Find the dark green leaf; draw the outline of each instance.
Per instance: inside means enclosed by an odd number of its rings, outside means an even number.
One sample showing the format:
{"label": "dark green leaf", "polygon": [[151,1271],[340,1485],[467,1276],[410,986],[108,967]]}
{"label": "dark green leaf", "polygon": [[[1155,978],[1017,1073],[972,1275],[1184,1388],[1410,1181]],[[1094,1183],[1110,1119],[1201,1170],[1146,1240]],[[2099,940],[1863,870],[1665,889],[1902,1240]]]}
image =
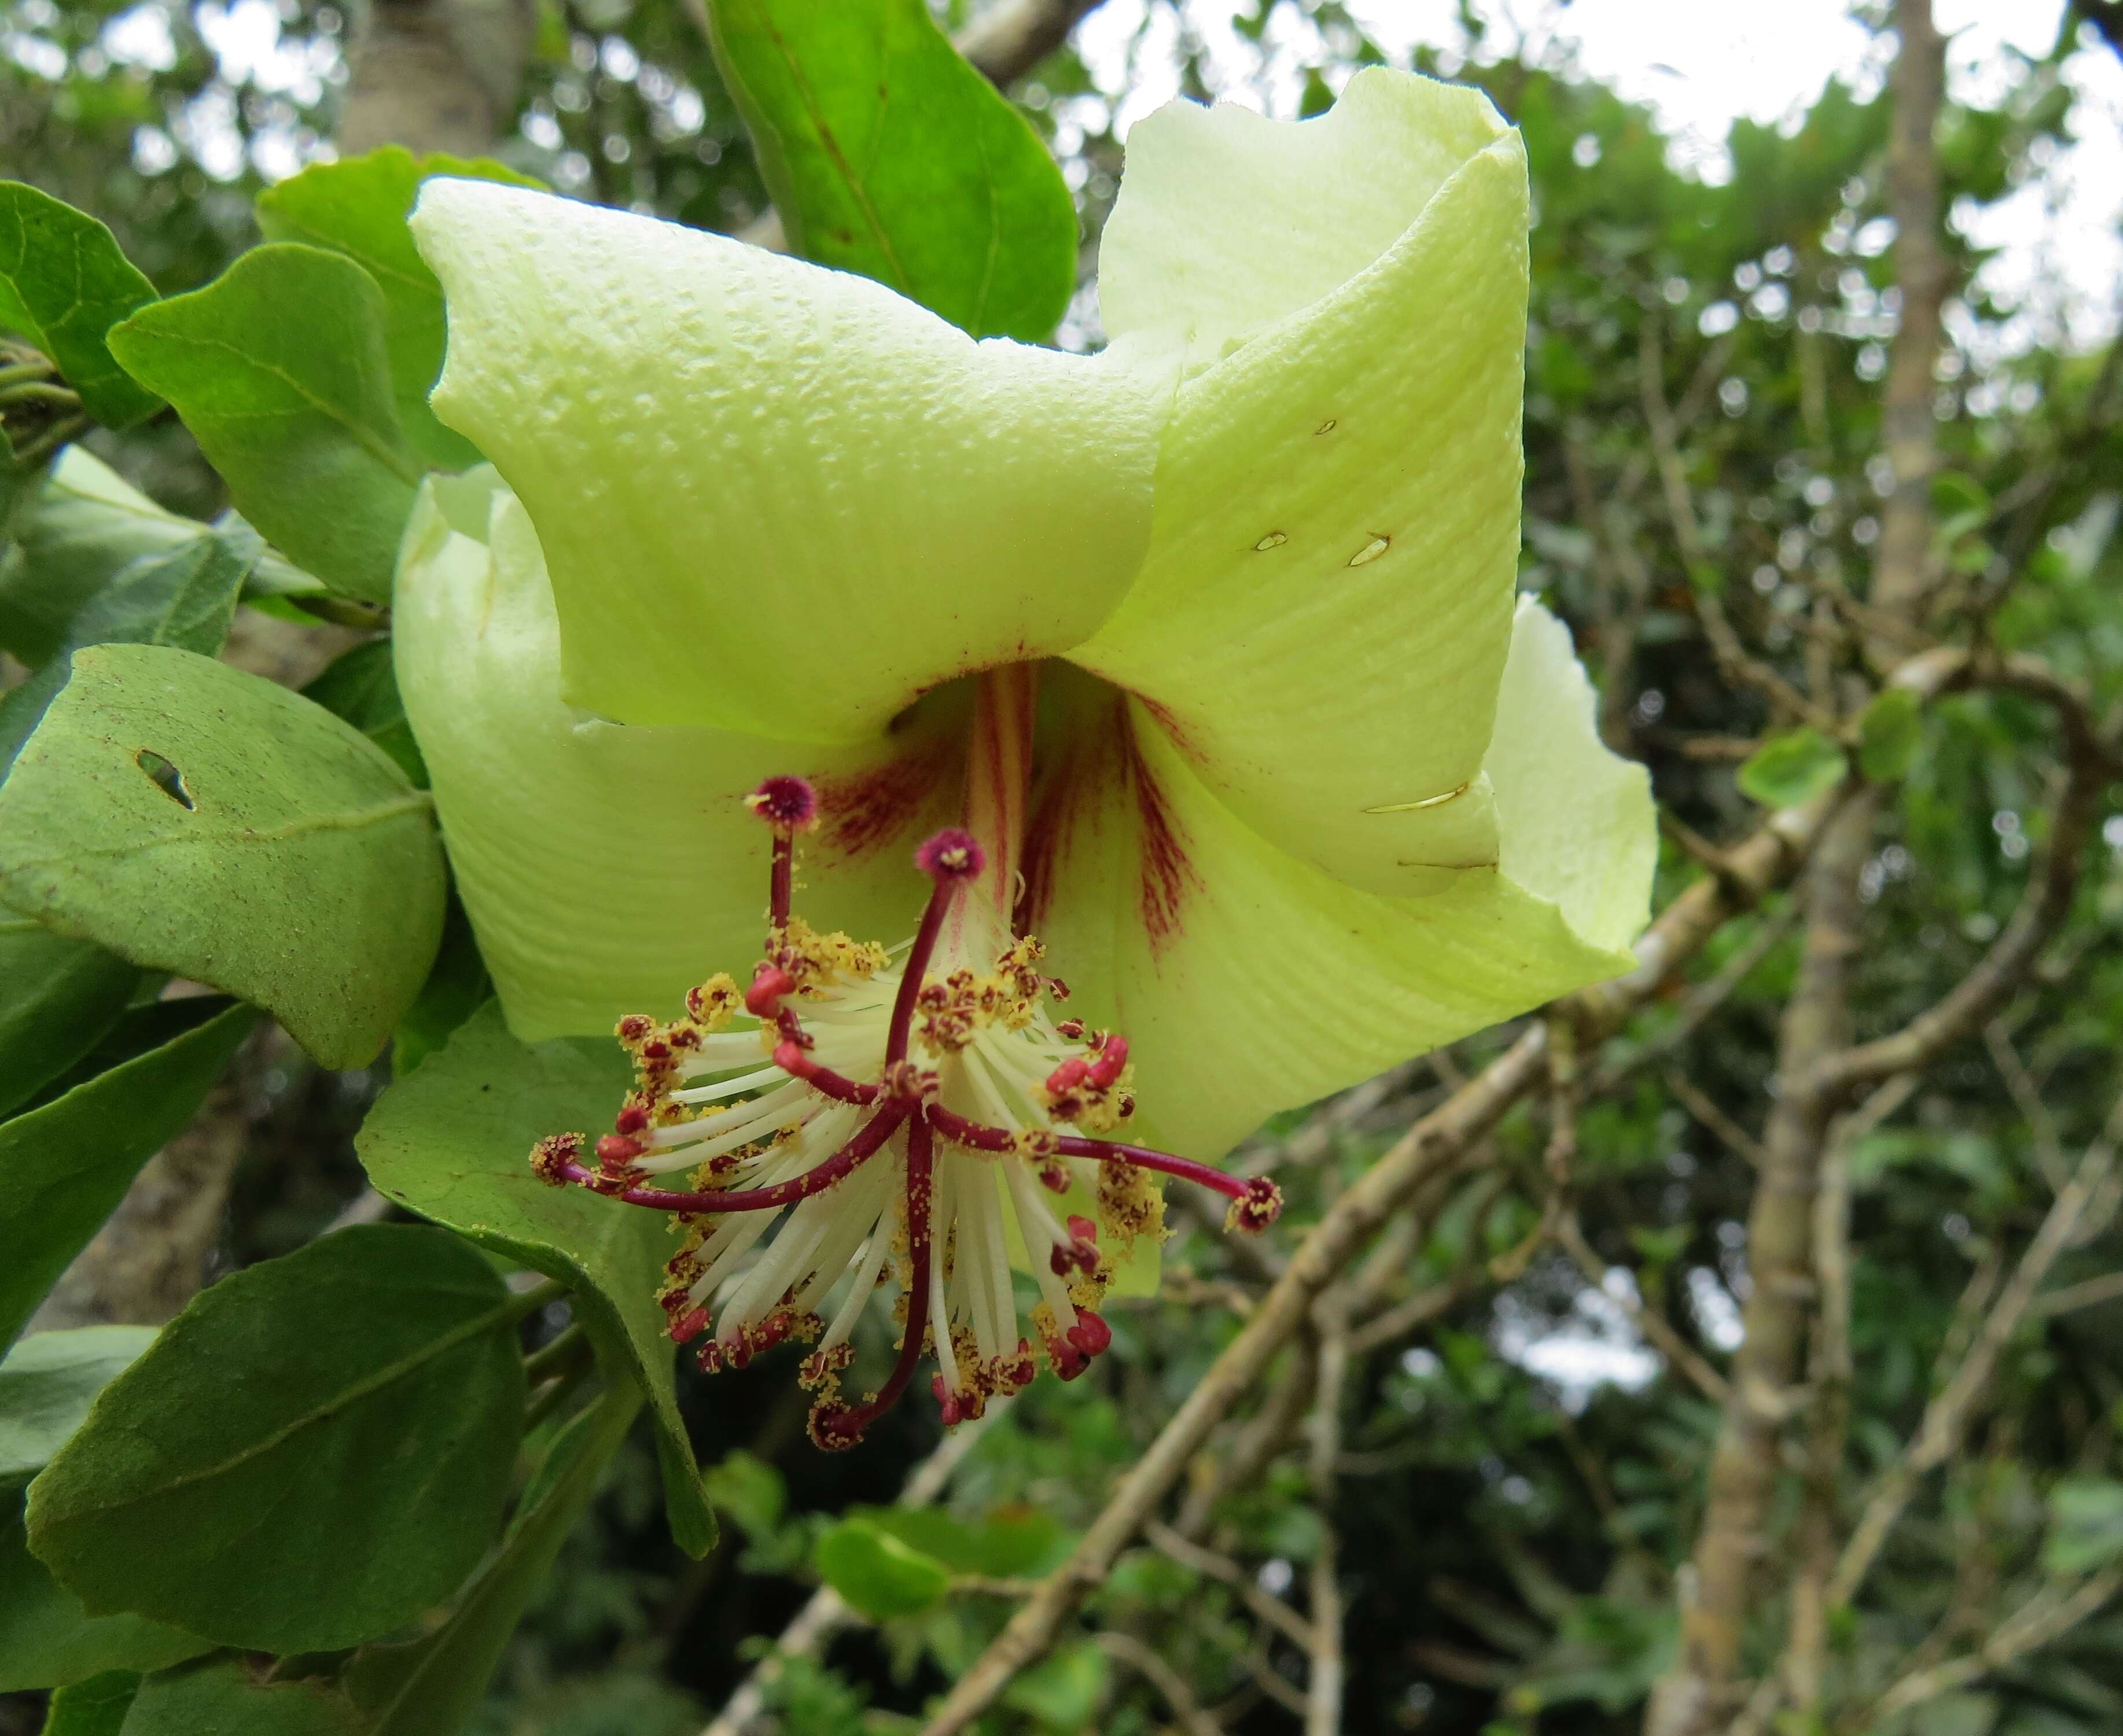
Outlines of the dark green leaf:
{"label": "dark green leaf", "polygon": [[9,1251],[0,1264],[0,1346],[12,1343],[43,1297],[116,1205],[147,1159],[184,1127],[255,1020],[250,1008],[197,1000],[181,1007],[199,1022],[161,1044],[0,1125],[0,1241]]}
{"label": "dark green leaf", "polygon": [[1891,781],[1905,776],[1914,759],[1922,739],[1921,706],[1916,693],[1905,688],[1891,687],[1880,693],[1868,704],[1858,719],[1858,762],[1864,777],[1874,781]]}
{"label": "dark green leaf", "polygon": [[59,936],[0,908],[0,1116],[11,1113],[81,1058],[124,1010],[141,978],[138,969],[92,943]]}
{"label": "dark green leaf", "polygon": [[16,329],[56,364],[91,416],[110,428],[124,428],[153,413],[162,400],[126,376],[105,344],[110,326],[157,298],[152,285],[125,257],[109,229],[101,223],[30,185],[0,181],[0,329]]}
{"label": "dark green leaf", "polygon": [[129,1614],[92,1617],[30,1552],[25,1540],[22,1496],[18,1490],[0,1497],[0,1691],[66,1687],[114,1671],[142,1672],[165,1668],[211,1650],[211,1642],[176,1629]]}
{"label": "dark green leaf", "polygon": [[2074,1574],[2105,1569],[2123,1558],[2123,1483],[2100,1476],[2083,1476],[2064,1478],[2051,1490],[2049,1499],[2050,1525],[2041,1552],[2042,1565],[2051,1573]]}
{"label": "dark green leaf", "polygon": [[368,1716],[367,1736],[451,1736],[473,1711],[527,1604],[545,1580],[563,1541],[582,1514],[640,1406],[640,1390],[623,1377],[594,1406],[573,1419],[556,1435],[498,1556],[476,1579],[440,1628],[414,1643],[364,1649],[350,1662],[344,1677],[344,1686]]}
{"label": "dark green leaf", "polygon": [[1043,143],[1010,102],[955,51],[922,0],[848,0],[828,8],[809,0],[715,0],[710,8],[716,61],[748,123],[763,177],[797,253],[884,283],[975,335],[1043,339],[1060,319],[1075,289],[1078,226],[1071,194]]}
{"label": "dark green leaf", "polygon": [[1841,782],[1849,770],[1846,754],[1839,745],[1811,727],[1801,727],[1771,738],[1740,767],[1737,781],[1741,791],[1755,801],[1773,809],[1797,805],[1826,793]]}
{"label": "dark green leaf", "polygon": [[813,1560],[817,1573],[852,1607],[876,1621],[920,1614],[942,1601],[953,1576],[946,1564],[906,1544],[868,1518],[848,1518],[833,1525],[819,1537]]}
{"label": "dark green leaf", "polygon": [[398,417],[409,443],[429,465],[459,470],[478,462],[479,454],[468,441],[440,425],[429,408],[428,396],[441,370],[444,350],[444,313],[441,286],[414,246],[406,221],[423,180],[435,176],[491,180],[533,188],[543,184],[490,160],[434,153],[421,157],[393,144],[354,157],[313,165],[261,193],[255,204],[260,227],[268,241],[302,242],[345,255],[365,268],[382,293],[384,335]]}
{"label": "dark green leaf", "polygon": [[119,1736],[141,1681],[138,1673],[120,1670],[99,1676],[55,1693],[51,1698],[41,1736]]}
{"label": "dark green leaf", "polygon": [[161,554],[145,556],[125,567],[104,588],[87,600],[66,630],[58,655],[0,701],[0,776],[10,767],[68,677],[72,653],[87,645],[109,643],[171,645],[210,657],[225,644],[242,587],[261,549],[255,533],[241,525],[230,531],[209,530]]}
{"label": "dark green leaf", "polygon": [[143,1681],[124,1727],[124,1736],[366,1736],[368,1724],[353,1702],[331,1685],[312,1680],[265,1681],[241,1662],[209,1662],[149,1677]]}
{"label": "dark green leaf", "polygon": [[757,1541],[774,1532],[785,1513],[787,1494],[785,1478],[775,1466],[739,1448],[705,1472],[702,1480],[709,1498],[718,1511],[730,1518],[748,1538]]}
{"label": "dark green leaf", "polygon": [[127,1611],[185,1625],[224,1645],[284,1652],[335,1649],[383,1635],[450,1594],[499,1532],[526,1396],[513,1327],[522,1311],[489,1263],[457,1237],[422,1226],[363,1226],[334,1233],[285,1257],[237,1272],[196,1297],[97,1401],[87,1422],[30,1488],[31,1546],[94,1613]]}
{"label": "dark green leaf", "polygon": [[301,691],[304,696],[354,726],[387,753],[416,788],[429,788],[428,773],[402,704],[396,680],[391,645],[387,640],[379,640],[358,645],[338,658]]}
{"label": "dark green leaf", "polygon": [[508,1035],[498,1003],[488,1002],[410,1077],[394,1084],[371,1112],[356,1142],[360,1157],[379,1191],[410,1209],[572,1285],[578,1312],[607,1346],[622,1349],[651,1399],[673,1536],[696,1556],[714,1546],[715,1527],[678,1410],[668,1321],[654,1298],[673,1246],[662,1215],[616,1204],[579,1189],[550,1188],[533,1176],[527,1161],[533,1144],[551,1133],[605,1125],[630,1086],[630,1071],[618,1046],[607,1039],[568,1039],[527,1047]]}
{"label": "dark green leaf", "polygon": [[75,653],[73,676],[0,790],[0,898],[60,932],[96,941],[136,963],[212,984],[265,1007],[323,1065],[358,1067],[373,1059],[424,982],[440,937],[446,876],[427,796],[412,789],[388,756],[348,725],[271,682],[191,653],[162,647],[105,645]]}
{"label": "dark green leaf", "polygon": [[344,256],[302,246],[276,243],[249,251],[208,288],[148,307],[110,333],[111,348],[129,371],[169,398],[228,486],[240,510],[269,541],[327,583],[371,602],[388,601],[397,545],[423,469],[399,429],[385,340],[383,296],[367,273]]}
{"label": "dark green leaf", "polygon": [[153,1340],[157,1330],[145,1325],[103,1325],[35,1334],[17,1342],[0,1363],[0,1489],[40,1471],[82,1421],[96,1395]]}
{"label": "dark green leaf", "polygon": [[403,1079],[445,1045],[448,1039],[493,994],[492,983],[462,903],[452,894],[448,902],[443,940],[428,980],[394,1035],[391,1057],[394,1077]]}

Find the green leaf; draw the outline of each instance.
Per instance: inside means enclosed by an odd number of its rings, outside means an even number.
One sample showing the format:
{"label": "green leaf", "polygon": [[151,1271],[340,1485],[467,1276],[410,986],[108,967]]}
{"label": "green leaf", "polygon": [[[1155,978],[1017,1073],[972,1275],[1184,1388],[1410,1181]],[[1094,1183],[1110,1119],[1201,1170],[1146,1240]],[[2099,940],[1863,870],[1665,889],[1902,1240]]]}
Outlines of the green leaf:
{"label": "green leaf", "polygon": [[41,1736],[119,1736],[140,1684],[138,1673],[116,1670],[55,1692],[50,1700]]}
{"label": "green leaf", "polygon": [[944,1597],[953,1574],[944,1563],[909,1546],[868,1518],[853,1517],[841,1520],[819,1536],[813,1561],[819,1576],[857,1611],[879,1621],[919,1614],[935,1606]]}
{"label": "green leaf", "polygon": [[539,1182],[529,1169],[529,1152],[541,1137],[607,1124],[631,1083],[625,1055],[610,1039],[566,1039],[527,1047],[508,1035],[498,1003],[488,1002],[410,1077],[396,1082],[372,1110],[356,1141],[359,1153],[378,1191],[416,1213],[570,1284],[578,1314],[600,1340],[601,1354],[620,1349],[649,1395],[673,1537],[696,1557],[713,1546],[717,1530],[678,1408],[668,1322],[654,1297],[673,1246],[664,1216]]}
{"label": "green leaf", "polygon": [[0,1363],[0,1489],[39,1471],[79,1424],[96,1394],[153,1341],[156,1328],[134,1325],[104,1325],[38,1333],[18,1342]]}
{"label": "green leaf", "polygon": [[377,640],[356,646],[339,657],[301,690],[303,696],[354,726],[389,754],[415,788],[429,788],[429,775],[398,692],[389,640]]}
{"label": "green leaf", "polygon": [[434,419],[427,398],[443,367],[445,316],[441,286],[414,246],[406,221],[423,180],[435,176],[491,180],[537,189],[543,184],[490,160],[434,153],[421,157],[392,144],[352,157],[312,166],[261,193],[255,202],[260,228],[269,242],[302,242],[345,255],[366,270],[382,294],[385,339],[397,416],[408,443],[428,464],[461,470],[480,461],[476,448]]}
{"label": "green leaf", "polygon": [[159,555],[145,556],[123,569],[108,585],[88,599],[67,628],[57,655],[0,700],[0,775],[4,775],[68,677],[72,653],[91,644],[117,643],[171,645],[211,657],[223,648],[244,584],[262,548],[255,533],[241,525],[232,531],[209,530]]}
{"label": "green leaf", "polygon": [[161,399],[126,376],[105,345],[112,325],[156,299],[154,287],[126,258],[105,224],[31,186],[0,181],[0,329],[15,329],[55,362],[90,415],[109,428],[121,429],[142,420],[160,406]]}
{"label": "green leaf", "polygon": [[272,244],[246,251],[212,285],[146,307],[110,333],[111,348],[129,372],[168,397],[228,486],[240,511],[275,546],[326,583],[370,602],[388,602],[397,545],[423,469],[400,430],[385,340],[383,297],[368,273],[342,255],[293,244]]}
{"label": "green leaf", "polygon": [[498,1556],[481,1571],[438,1630],[410,1644],[366,1648],[351,1660],[342,1680],[369,1719],[366,1736],[450,1736],[473,1712],[527,1605],[546,1578],[561,1545],[585,1509],[641,1405],[640,1391],[624,1376],[596,1405],[569,1421],[555,1438]]}
{"label": "green leaf", "polygon": [[1737,777],[1740,790],[1752,800],[1771,809],[1797,805],[1826,793],[1842,781],[1848,771],[1848,758],[1839,745],[1811,727],[1800,727],[1771,738],[1740,767]]}
{"label": "green leaf", "polygon": [[1078,224],[1071,195],[1043,142],[1006,99],[955,51],[922,0],[848,0],[828,8],[809,0],[714,0],[710,11],[715,58],[750,130],[761,171],[796,253],[883,282],[974,335],[1041,340],[1060,319],[1075,289]]}
{"label": "green leaf", "polygon": [[1107,1667],[1104,1654],[1093,1644],[1080,1642],[1058,1650],[1038,1664],[1018,1675],[1003,1696],[1003,1704],[1026,1714],[1047,1730],[1075,1733],[1091,1728],[1106,1687]]}
{"label": "green leaf", "polygon": [[780,1525],[787,1508],[786,1480],[775,1466],[743,1449],[735,1449],[702,1475],[708,1498],[718,1511],[729,1517],[750,1540],[757,1541],[771,1534]]}
{"label": "green leaf", "polygon": [[73,676],[0,790],[0,899],[61,933],[96,941],[137,964],[211,984],[265,1007],[325,1067],[350,1067],[372,1061],[424,981],[439,941],[447,877],[426,795],[413,790],[387,754],[351,727],[271,682],[185,651],[159,647],[105,645],[75,653]]}
{"label": "green leaf", "polygon": [[240,1662],[204,1662],[190,1668],[150,1676],[143,1683],[123,1729],[124,1736],[367,1736],[368,1724],[359,1709],[341,1692],[326,1682],[308,1679],[269,1682],[255,1677],[248,1666]]}
{"label": "green leaf", "polygon": [[999,1578],[1024,1576],[1042,1571],[1066,1551],[1069,1538],[1052,1514],[1019,1504],[999,1507],[976,1524],[939,1508],[859,1507],[850,1509],[850,1517],[860,1517],[921,1552],[935,1557],[957,1571]]}
{"label": "green leaf", "polygon": [[155,1046],[0,1125],[0,1241],[10,1251],[0,1265],[0,1345],[11,1344],[44,1296],[117,1204],[143,1163],[185,1125],[255,1020],[252,1010],[217,1001],[195,1001],[173,1007],[198,1021]]}
{"label": "green leaf", "polygon": [[34,669],[56,655],[68,626],[87,600],[128,564],[146,555],[166,553],[206,533],[206,526],[162,509],[79,445],[68,446],[14,525],[21,557],[0,566],[0,645]]}
{"label": "green leaf", "polygon": [[514,1326],[523,1311],[489,1263],[457,1237],[423,1226],[362,1226],[333,1233],[287,1256],[233,1274],[194,1299],[135,1363],[103,1391],[82,1427],[30,1487],[31,1547],[94,1614],[126,1611],[174,1622],[224,1645],[285,1653],[345,1648],[387,1632],[450,1595],[499,1532],[526,1398]]}
{"label": "green leaf", "polygon": [[2074,1574],[2098,1570],[2123,1559],[2123,1483],[2099,1476],[2081,1476],[2064,1478],[2051,1490],[2049,1499],[2049,1529],[2041,1551],[2042,1567],[2052,1573]]}
{"label": "green leaf", "polygon": [[80,1058],[122,1014],[141,978],[138,969],[94,944],[59,936],[0,908],[0,1116],[11,1113]]}
{"label": "green leaf", "polygon": [[1859,768],[1868,779],[1879,783],[1904,777],[1913,763],[1921,742],[1922,724],[1920,701],[1914,691],[1892,687],[1881,692],[1867,706],[1858,720]]}
{"label": "green leaf", "polygon": [[25,1539],[22,1497],[18,1490],[0,1499],[0,1692],[82,1684],[111,1671],[142,1672],[165,1668],[211,1650],[212,1642],[170,1626],[127,1614],[92,1617],[30,1551]]}
{"label": "green leaf", "polygon": [[18,523],[48,478],[52,462],[48,456],[26,463],[16,461],[9,451],[0,451],[0,571],[6,571],[8,561],[20,559],[10,547]]}
{"label": "green leaf", "polygon": [[448,901],[443,940],[427,982],[393,1035],[391,1056],[393,1076],[403,1079],[445,1045],[451,1035],[494,995],[493,984],[462,905],[453,892]]}

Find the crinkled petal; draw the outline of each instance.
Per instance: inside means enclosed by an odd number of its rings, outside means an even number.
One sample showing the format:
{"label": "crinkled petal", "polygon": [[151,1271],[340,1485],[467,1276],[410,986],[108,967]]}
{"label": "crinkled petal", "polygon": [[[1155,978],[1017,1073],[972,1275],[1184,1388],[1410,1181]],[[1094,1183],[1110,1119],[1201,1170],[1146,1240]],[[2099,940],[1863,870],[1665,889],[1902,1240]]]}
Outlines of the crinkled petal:
{"label": "crinkled petal", "polygon": [[1170,404],[1171,368],[1135,364],[1128,346],[1094,359],[967,335],[876,284],[673,224],[481,181],[430,181],[412,221],[417,240],[446,289],[449,349],[434,407],[493,461],[531,513],[548,561],[562,629],[564,693],[572,702],[621,722],[713,725],[783,739],[851,743],[874,735],[919,695],[952,676],[1078,644],[1106,617],[1133,576],[1147,538],[1157,440]]}
{"label": "crinkled petal", "polygon": [[[1071,659],[1149,700],[1207,783],[1248,823],[1283,848],[1357,889],[1399,896],[1446,884],[1446,870],[1497,861],[1497,811],[1482,769],[1509,639],[1517,552],[1528,204],[1523,148],[1478,96],[1404,74],[1362,78],[1325,120],[1281,126],[1221,110],[1183,115],[1160,131],[1155,117],[1132,134],[1124,210],[1135,189],[1174,233],[1207,229],[1210,207],[1268,258],[1302,251],[1285,231],[1311,223],[1304,205],[1386,188],[1436,189],[1401,232],[1340,283],[1301,285],[1314,298],[1255,334],[1182,387],[1160,462],[1153,536],[1142,573],[1118,611]],[[1141,205],[1117,265],[1137,297],[1150,226]],[[1263,209],[1233,191],[1234,179],[1285,203]],[[1314,167],[1291,180],[1276,145]],[[1218,172],[1203,157],[1215,148],[1229,159]]]}
{"label": "crinkled petal", "polygon": [[[1142,704],[1084,684],[1069,696],[1076,742],[1041,792],[1028,861],[1034,927],[1074,992],[1071,1011],[1124,1030],[1131,1044],[1143,1137],[1189,1156],[1213,1160],[1273,1113],[1314,1100],[1408,1058],[1631,966],[1618,937],[1580,933],[1565,908],[1492,866],[1456,871],[1431,896],[1390,899],[1360,891],[1280,850],[1247,827],[1207,788]],[[1603,835],[1586,840],[1587,852],[1616,849],[1613,873],[1638,877],[1627,895],[1642,900],[1641,843]]]}
{"label": "crinkled petal", "polygon": [[1357,73],[1329,113],[1299,124],[1273,121],[1238,106],[1170,103],[1136,124],[1127,137],[1122,189],[1101,237],[1099,293],[1102,321],[1110,335],[1153,334],[1209,356],[1330,293],[1370,266],[1399,240],[1436,193],[1471,158],[1505,135],[1507,127],[1480,90],[1382,68]]}
{"label": "crinkled petal", "polygon": [[560,634],[538,542],[523,508],[485,470],[429,483],[415,507],[401,558],[394,611],[396,659],[401,695],[426,761],[457,885],[513,1031],[523,1040],[604,1032],[625,1012],[676,1016],[687,988],[723,969],[743,980],[766,929],[770,836],[740,800],[766,776],[795,772],[818,781],[827,798],[827,825],[799,846],[799,908],[818,927],[893,938],[912,931],[927,889],[908,857],[918,838],[954,814],[963,784],[962,721],[939,703],[922,706],[890,739],[829,748],[705,729],[621,725],[588,716],[559,698]]}

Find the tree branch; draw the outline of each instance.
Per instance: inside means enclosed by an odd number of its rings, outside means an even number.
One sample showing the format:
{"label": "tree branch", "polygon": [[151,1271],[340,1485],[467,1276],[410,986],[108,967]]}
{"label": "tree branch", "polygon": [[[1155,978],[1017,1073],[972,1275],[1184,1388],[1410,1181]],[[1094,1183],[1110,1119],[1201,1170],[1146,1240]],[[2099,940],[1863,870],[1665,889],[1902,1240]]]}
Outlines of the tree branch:
{"label": "tree branch", "polygon": [[[1183,1472],[1196,1448],[1305,1321],[1314,1300],[1375,1232],[1427,1182],[1461,1170],[1497,1119],[1545,1079],[1546,1027],[1535,1022],[1493,1063],[1417,1122],[1315,1225],[1245,1325],[1212,1364],[1154,1442],[1123,1477],[1076,1549],[964,1674],[926,1727],[927,1736],[957,1736],[991,1703],[1013,1675],[1045,1651],[1077,1602],[1103,1579],[1112,1562]],[[1803,860],[1836,805],[1835,796],[1774,814],[1757,833],[1728,853],[1728,875],[1694,883],[1671,904],[1638,943],[1637,969],[1574,997],[1576,1014],[1589,1042],[1608,1036],[1729,917],[1786,880]]]}

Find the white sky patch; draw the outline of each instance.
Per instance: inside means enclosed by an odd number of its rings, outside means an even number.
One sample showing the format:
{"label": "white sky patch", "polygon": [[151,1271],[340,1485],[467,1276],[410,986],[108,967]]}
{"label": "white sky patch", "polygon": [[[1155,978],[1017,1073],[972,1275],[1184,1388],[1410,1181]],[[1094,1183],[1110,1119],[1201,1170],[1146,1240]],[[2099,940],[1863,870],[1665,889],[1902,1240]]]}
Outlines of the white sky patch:
{"label": "white sky patch", "polygon": [[[1508,1290],[1498,1295],[1493,1316],[1493,1344],[1499,1355],[1556,1387],[1560,1402],[1572,1414],[1582,1411],[1599,1386],[1613,1384],[1633,1391],[1653,1380],[1662,1367],[1659,1356],[1645,1345],[1618,1295],[1587,1286],[1578,1293],[1569,1314],[1559,1321],[1528,1307]],[[1633,1293],[1630,1275],[1618,1269],[1612,1276],[1620,1293]]]}
{"label": "white sky patch", "polygon": [[[1880,88],[1892,47],[1850,16],[1846,0],[1782,0],[1773,7],[1657,0],[1473,0],[1497,49],[1521,40],[1531,50],[1566,49],[1583,72],[1652,109],[1671,138],[1675,165],[1717,185],[1732,172],[1725,138],[1737,116],[1793,129],[1833,75],[1869,96]],[[1985,268],[1984,287],[2024,312],[2033,337],[2064,332],[2078,345],[2096,344],[2116,329],[2123,281],[2123,62],[2107,46],[2088,45],[2069,57],[2064,75],[2076,97],[2076,143],[2055,155],[2024,187],[1984,212],[1958,213],[1964,233],[2000,255]],[[1258,45],[1235,28],[1236,0],[1107,0],[1080,27],[1077,44],[1121,131],[1179,93],[1182,35],[1201,46],[1209,86],[1229,99],[1283,118],[1297,113],[1309,66],[1348,48],[1288,6],[1275,9]],[[1958,99],[1992,101],[2012,82],[2013,54],[2046,54],[2060,29],[2064,0],[1937,0],[1940,26],[1948,35],[1949,88]],[[1406,64],[1418,45],[1464,56],[1471,46],[1457,19],[1458,0],[1349,0],[1349,10],[1392,59]]]}
{"label": "white sky patch", "polygon": [[[272,0],[236,0],[226,7],[205,0],[194,12],[197,29],[216,57],[222,77],[231,84],[287,96],[307,106],[321,98],[323,68],[307,45],[284,41],[280,16]],[[336,50],[320,45],[325,55],[335,60]]]}
{"label": "white sky patch", "polygon": [[100,45],[113,61],[157,72],[166,72],[176,67],[177,52],[168,14],[162,6],[152,1],[129,8],[110,21],[101,32]]}

